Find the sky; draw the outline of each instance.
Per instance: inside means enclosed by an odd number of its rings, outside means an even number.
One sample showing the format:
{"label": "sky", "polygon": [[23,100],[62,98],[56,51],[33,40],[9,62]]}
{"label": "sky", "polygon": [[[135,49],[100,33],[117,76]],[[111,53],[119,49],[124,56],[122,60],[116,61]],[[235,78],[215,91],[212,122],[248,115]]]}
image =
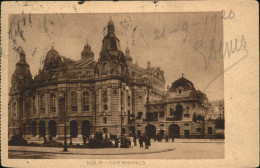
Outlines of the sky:
{"label": "sky", "polygon": [[181,13],[131,13],[109,14],[32,14],[9,15],[9,52],[8,56],[9,60],[8,67],[9,87],[10,85],[11,77],[15,69],[15,63],[19,61],[19,57],[18,50],[22,47],[26,55],[26,59],[30,67],[32,75],[35,76],[43,65],[46,54],[53,45],[59,54],[74,60],[79,60],[82,51],[86,42],[90,45],[95,55],[94,57],[97,62],[102,46],[102,42],[103,38],[106,33],[106,26],[111,17],[115,25],[115,32],[120,41],[122,51],[124,52],[127,46],[130,50],[130,54],[133,58],[133,62],[144,68],[147,68],[147,61],[151,61],[151,67],[160,67],[164,72],[166,80],[166,86],[171,85],[171,83],[183,76],[192,82],[196,88],[206,93],[210,101],[223,99],[224,95],[224,90],[223,59],[218,55],[212,54],[212,43],[217,50],[223,38],[223,24],[222,19],[219,13],[207,12],[183,12]]}

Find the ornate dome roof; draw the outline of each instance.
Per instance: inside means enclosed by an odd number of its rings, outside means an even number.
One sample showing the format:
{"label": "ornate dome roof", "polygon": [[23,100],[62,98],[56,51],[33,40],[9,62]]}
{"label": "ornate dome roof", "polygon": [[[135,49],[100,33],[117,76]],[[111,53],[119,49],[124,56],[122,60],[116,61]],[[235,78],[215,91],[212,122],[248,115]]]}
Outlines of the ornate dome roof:
{"label": "ornate dome roof", "polygon": [[107,30],[107,34],[103,39],[102,51],[100,52],[105,51],[121,51],[120,44],[120,40],[116,37],[115,32],[115,27],[112,20],[110,19],[109,23],[108,21]]}
{"label": "ornate dome roof", "polygon": [[110,19],[108,23],[108,26],[113,25],[115,24],[113,22],[110,16]]}
{"label": "ornate dome roof", "polygon": [[181,86],[183,88],[186,90],[191,90],[195,89],[192,82],[182,76],[182,77],[177,80],[176,81],[172,83],[172,85],[169,90],[169,92],[175,92],[177,88]]}
{"label": "ornate dome roof", "polygon": [[81,59],[88,59],[89,58],[94,59],[94,54],[91,49],[91,47],[88,43],[87,41],[87,43],[84,47],[83,51],[81,53]]}
{"label": "ornate dome roof", "polygon": [[133,61],[133,59],[130,55],[130,51],[128,47],[127,47],[125,51],[125,56],[127,61]]}
{"label": "ornate dome roof", "polygon": [[30,73],[30,70],[29,65],[26,61],[25,56],[26,58],[26,55],[23,49],[22,49],[19,54],[20,55],[20,59],[16,64],[16,68],[14,73],[17,74],[25,74]]}

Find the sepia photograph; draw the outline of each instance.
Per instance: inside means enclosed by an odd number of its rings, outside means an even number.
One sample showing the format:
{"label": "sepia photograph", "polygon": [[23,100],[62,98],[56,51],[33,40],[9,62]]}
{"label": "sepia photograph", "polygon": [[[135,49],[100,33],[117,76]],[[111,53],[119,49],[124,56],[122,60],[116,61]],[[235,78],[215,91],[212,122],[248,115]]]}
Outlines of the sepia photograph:
{"label": "sepia photograph", "polygon": [[[252,3],[240,2],[237,6],[232,3],[205,3],[203,8],[193,1],[189,4],[182,2],[103,2],[81,2],[22,2],[5,3],[6,9],[2,12],[1,55],[1,135],[2,158],[6,167],[61,167],[81,166],[92,167],[150,167],[203,167],[226,167],[254,165],[259,161],[259,137],[259,116],[256,105],[259,100],[259,83],[257,79],[259,66],[257,60],[259,53],[255,50],[258,43],[255,39],[259,35],[256,24],[256,6]],[[253,20],[247,20],[248,15]]]}
{"label": "sepia photograph", "polygon": [[224,123],[225,119],[224,96],[224,88],[222,48],[213,55],[210,47],[214,42],[214,50],[219,49],[223,38],[222,12],[181,12],[179,13],[113,14],[29,14],[11,15],[9,19],[9,87],[9,119],[8,123],[9,149],[9,158],[90,158],[128,158],[195,159],[209,159],[224,158]]}

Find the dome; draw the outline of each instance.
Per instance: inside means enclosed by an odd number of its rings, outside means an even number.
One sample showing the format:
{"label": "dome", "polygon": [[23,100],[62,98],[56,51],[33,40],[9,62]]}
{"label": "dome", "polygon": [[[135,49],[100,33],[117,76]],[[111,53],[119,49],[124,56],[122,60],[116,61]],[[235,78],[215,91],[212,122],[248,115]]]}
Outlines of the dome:
{"label": "dome", "polygon": [[111,21],[111,17],[108,23],[108,26],[114,26],[114,24],[112,20]]}
{"label": "dome", "polygon": [[88,59],[89,58],[94,59],[94,54],[91,49],[91,46],[87,43],[84,47],[83,51],[81,53],[81,59]]}
{"label": "dome", "polygon": [[121,51],[120,44],[120,40],[116,37],[115,32],[115,28],[112,20],[110,18],[110,21],[108,23],[107,30],[107,34],[103,39],[102,51],[100,52],[105,51]]}
{"label": "dome", "polygon": [[24,50],[22,49],[19,54],[20,55],[20,59],[16,64],[15,74],[23,74],[30,73],[30,71],[28,63],[26,62],[25,55],[26,57]]}
{"label": "dome", "polygon": [[125,54],[126,60],[132,62],[133,60],[131,56],[130,55],[130,51],[128,47],[127,47],[125,51]]}
{"label": "dome", "polygon": [[169,92],[175,92],[177,88],[181,86],[184,90],[191,90],[195,89],[192,82],[182,76],[182,77],[177,80],[171,84],[173,85],[170,87]]}

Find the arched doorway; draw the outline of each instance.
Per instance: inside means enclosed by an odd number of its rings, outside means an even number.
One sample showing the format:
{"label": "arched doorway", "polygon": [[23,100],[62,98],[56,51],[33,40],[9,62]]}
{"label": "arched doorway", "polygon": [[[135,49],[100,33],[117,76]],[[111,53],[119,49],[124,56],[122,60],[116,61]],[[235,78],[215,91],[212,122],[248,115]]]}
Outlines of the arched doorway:
{"label": "arched doorway", "polygon": [[56,122],[54,120],[50,120],[48,124],[49,129],[49,133],[51,137],[56,137]]}
{"label": "arched doorway", "polygon": [[44,121],[40,121],[39,124],[39,133],[40,137],[44,137],[46,135],[45,128],[45,122]]}
{"label": "arched doorway", "polygon": [[72,137],[73,138],[77,137],[78,135],[78,125],[77,121],[73,120],[70,122],[70,134]]}
{"label": "arched doorway", "polygon": [[90,135],[90,122],[88,120],[84,120],[82,123],[82,136],[84,136],[89,137]]}
{"label": "arched doorway", "polygon": [[182,120],[183,109],[182,105],[177,105],[176,107],[175,116],[177,120]]}
{"label": "arched doorway", "polygon": [[145,128],[146,133],[149,138],[153,138],[156,134],[156,127],[153,125],[148,124]]}
{"label": "arched doorway", "polygon": [[31,126],[32,136],[36,136],[36,122],[34,121],[32,121]]}
{"label": "arched doorway", "polygon": [[171,124],[169,127],[169,137],[171,138],[173,136],[176,138],[180,137],[180,129],[179,125],[175,124]]}
{"label": "arched doorway", "polygon": [[135,127],[134,126],[130,126],[130,130],[129,128],[130,132],[130,136],[134,136],[135,134]]}

